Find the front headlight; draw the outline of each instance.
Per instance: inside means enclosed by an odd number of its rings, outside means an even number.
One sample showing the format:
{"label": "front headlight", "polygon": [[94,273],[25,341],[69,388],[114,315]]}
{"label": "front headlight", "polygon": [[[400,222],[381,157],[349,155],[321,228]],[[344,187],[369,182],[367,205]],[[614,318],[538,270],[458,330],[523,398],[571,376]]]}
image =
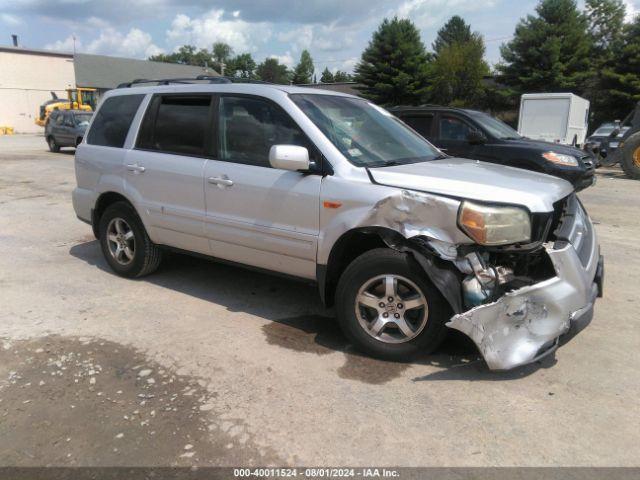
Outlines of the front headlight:
{"label": "front headlight", "polygon": [[531,238],[531,223],[530,216],[527,210],[518,207],[482,205],[465,200],[460,207],[458,221],[460,228],[477,243],[482,245],[493,246],[530,242]]}
{"label": "front headlight", "polygon": [[569,166],[580,166],[577,158],[571,155],[561,154],[554,152],[545,152],[542,156],[547,160],[560,165]]}

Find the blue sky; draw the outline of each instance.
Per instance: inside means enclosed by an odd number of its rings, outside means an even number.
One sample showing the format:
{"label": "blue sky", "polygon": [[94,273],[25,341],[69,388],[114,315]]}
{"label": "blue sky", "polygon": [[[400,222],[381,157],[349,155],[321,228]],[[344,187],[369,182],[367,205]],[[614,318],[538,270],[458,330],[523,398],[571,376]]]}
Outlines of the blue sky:
{"label": "blue sky", "polygon": [[[334,71],[338,69],[351,71],[383,17],[397,16],[411,19],[420,29],[424,43],[429,49],[439,27],[452,15],[460,15],[485,37],[488,59],[492,64],[499,60],[499,46],[510,38],[519,19],[534,11],[538,0],[207,0],[0,0],[0,45],[9,45],[11,33],[18,34],[22,45],[26,47],[71,51],[75,45],[77,51],[135,58],[144,58],[160,52],[169,52],[186,43],[209,48],[215,40],[229,43],[236,53],[250,52],[258,62],[269,56],[274,56],[290,66],[295,65],[303,48],[309,49],[314,59],[318,74],[325,66]],[[630,14],[640,12],[640,0],[625,0]]]}

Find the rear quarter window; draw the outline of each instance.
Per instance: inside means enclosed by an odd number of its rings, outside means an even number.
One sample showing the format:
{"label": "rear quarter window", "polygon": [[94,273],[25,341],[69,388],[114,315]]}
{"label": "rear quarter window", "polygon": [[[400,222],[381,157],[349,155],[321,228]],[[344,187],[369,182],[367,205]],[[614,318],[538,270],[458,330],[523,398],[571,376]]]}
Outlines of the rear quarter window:
{"label": "rear quarter window", "polygon": [[95,145],[122,148],[129,130],[131,123],[144,97],[143,93],[138,95],[125,95],[108,98],[98,110],[87,138],[87,144]]}

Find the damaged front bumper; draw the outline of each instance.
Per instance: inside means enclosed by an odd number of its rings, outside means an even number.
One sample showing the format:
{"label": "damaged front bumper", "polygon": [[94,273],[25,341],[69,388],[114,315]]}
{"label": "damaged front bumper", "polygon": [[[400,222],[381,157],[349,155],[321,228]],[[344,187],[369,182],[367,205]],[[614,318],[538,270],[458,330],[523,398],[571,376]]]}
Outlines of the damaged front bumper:
{"label": "damaged front bumper", "polygon": [[533,362],[554,351],[559,343],[560,337],[568,333],[572,326],[590,316],[596,298],[602,294],[603,264],[595,231],[586,213],[578,203],[569,225],[565,225],[567,239],[545,244],[545,249],[554,267],[556,276],[538,283],[509,292],[494,302],[482,305],[452,317],[447,326],[462,332],[474,341],[491,370],[506,370]]}

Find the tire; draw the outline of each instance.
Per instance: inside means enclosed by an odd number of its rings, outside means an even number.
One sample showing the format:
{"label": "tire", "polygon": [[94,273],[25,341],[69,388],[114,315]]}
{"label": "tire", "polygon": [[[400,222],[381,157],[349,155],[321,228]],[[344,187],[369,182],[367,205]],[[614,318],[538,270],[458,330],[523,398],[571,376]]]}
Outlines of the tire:
{"label": "tire", "polygon": [[162,250],[151,241],[139,217],[132,206],[128,202],[119,201],[107,207],[99,220],[99,238],[103,254],[107,262],[115,273],[126,278],[135,278],[144,276],[154,272],[159,267],[162,257]]}
{"label": "tire", "polygon": [[633,179],[640,180],[640,133],[636,133],[627,140],[625,142],[624,149],[620,163],[626,175]]}
{"label": "tire", "polygon": [[[336,294],[336,310],[338,321],[344,333],[358,349],[371,356],[385,360],[398,361],[407,361],[419,353],[431,353],[441,344],[447,333],[446,322],[451,318],[451,309],[440,293],[431,283],[424,272],[410,255],[390,249],[376,249],[367,252],[354,260],[343,273],[338,283]],[[389,302],[389,290],[383,291],[388,277],[396,278],[396,294],[394,302]],[[414,308],[409,305],[422,301],[411,292],[412,286],[425,302],[427,306]],[[398,325],[403,322],[409,324],[413,337],[407,336]],[[366,306],[358,301],[364,297],[368,303],[374,299],[370,295],[374,296],[377,307]],[[374,336],[379,327],[375,322],[389,322]],[[389,317],[381,319],[386,312]],[[401,315],[400,319],[395,319],[396,315]]]}
{"label": "tire", "polygon": [[47,139],[48,146],[50,151],[54,153],[58,153],[60,150],[60,146],[56,143],[55,139],[51,134]]}

